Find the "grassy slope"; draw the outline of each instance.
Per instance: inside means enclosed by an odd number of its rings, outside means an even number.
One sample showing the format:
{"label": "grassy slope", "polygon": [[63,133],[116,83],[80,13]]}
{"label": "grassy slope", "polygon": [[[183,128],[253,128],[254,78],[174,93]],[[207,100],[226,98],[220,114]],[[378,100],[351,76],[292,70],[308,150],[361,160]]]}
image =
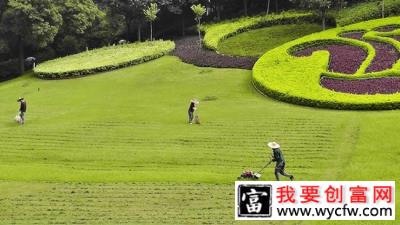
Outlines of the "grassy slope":
{"label": "grassy slope", "polygon": [[[293,172],[299,180],[397,180],[399,168],[399,140],[395,137],[400,128],[394,125],[399,117],[399,111],[367,112],[333,111],[302,107],[278,102],[260,95],[250,86],[251,72],[242,70],[198,68],[181,63],[174,57],[164,57],[149,63],[104,74],[73,80],[42,81],[28,76],[0,84],[0,180],[0,211],[0,224],[63,223],[103,223],[118,224],[129,223],[148,224],[233,223],[233,182],[243,168],[257,169],[264,163],[269,152],[264,146],[267,139],[281,142],[288,161],[288,171]],[[218,100],[208,102],[202,101],[199,109],[203,125],[186,125],[186,112],[189,98],[194,97],[201,99],[207,96],[217,96]],[[29,106],[26,126],[19,127],[11,121],[17,110],[16,98],[21,95],[27,98]],[[274,172],[270,169],[265,172],[263,179],[272,180]],[[396,224],[393,222],[361,222],[357,224]],[[158,213],[154,212],[154,207],[162,208]]]}
{"label": "grassy slope", "polygon": [[210,49],[217,50],[219,42],[227,38],[246,31],[263,27],[271,26],[279,24],[289,24],[294,22],[299,23],[300,21],[305,22],[316,21],[317,18],[318,17],[310,13],[294,12],[284,12],[280,14],[259,15],[252,17],[244,17],[236,19],[231,20],[227,20],[216,23],[210,24],[205,24],[201,26],[201,30],[205,33],[203,41],[205,46]]}
{"label": "grassy slope", "polygon": [[218,46],[218,51],[223,54],[231,55],[244,56],[255,56],[257,57],[262,55],[266,52],[285,43],[303,36],[313,33],[321,31],[321,26],[316,24],[292,24],[290,25],[281,25],[270,27],[249,31],[227,39],[220,42]]}

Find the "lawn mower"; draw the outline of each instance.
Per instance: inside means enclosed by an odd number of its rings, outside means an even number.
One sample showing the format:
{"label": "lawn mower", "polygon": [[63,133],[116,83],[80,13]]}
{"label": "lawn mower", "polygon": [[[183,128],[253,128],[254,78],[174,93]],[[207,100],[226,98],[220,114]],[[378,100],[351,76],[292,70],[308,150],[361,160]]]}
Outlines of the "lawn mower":
{"label": "lawn mower", "polygon": [[19,124],[23,123],[22,122],[22,119],[20,115],[18,113],[15,117],[15,121]]}
{"label": "lawn mower", "polygon": [[247,170],[243,171],[241,175],[236,179],[240,180],[244,179],[253,180],[257,180],[261,178],[261,172],[272,163],[272,160],[271,160],[262,168],[257,172],[251,171],[252,170]]}

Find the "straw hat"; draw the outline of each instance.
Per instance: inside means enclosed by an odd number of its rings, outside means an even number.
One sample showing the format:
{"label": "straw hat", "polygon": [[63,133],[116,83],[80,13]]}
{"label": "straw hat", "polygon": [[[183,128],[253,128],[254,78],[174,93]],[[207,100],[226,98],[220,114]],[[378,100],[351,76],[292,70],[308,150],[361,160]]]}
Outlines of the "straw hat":
{"label": "straw hat", "polygon": [[278,143],[274,142],[270,142],[266,145],[268,145],[268,147],[272,148],[270,149],[275,149],[280,148],[280,145]]}

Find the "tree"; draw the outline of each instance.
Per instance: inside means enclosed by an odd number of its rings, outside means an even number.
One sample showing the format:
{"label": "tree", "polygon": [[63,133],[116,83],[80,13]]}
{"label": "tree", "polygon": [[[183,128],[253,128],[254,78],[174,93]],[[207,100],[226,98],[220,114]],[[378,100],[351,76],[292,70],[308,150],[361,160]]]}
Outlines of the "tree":
{"label": "tree", "polygon": [[267,0],[267,9],[266,14],[268,15],[269,14],[270,6],[270,0]]}
{"label": "tree", "polygon": [[244,15],[247,16],[248,16],[248,0],[243,0]]}
{"label": "tree", "polygon": [[308,8],[314,10],[321,16],[322,20],[322,29],[325,30],[326,28],[326,20],[327,12],[330,8],[332,4],[332,0],[290,0],[293,2],[298,3],[301,7],[305,8]]}
{"label": "tree", "polygon": [[4,11],[6,6],[8,2],[7,0],[2,0],[4,1],[0,1],[0,17]]}
{"label": "tree", "polygon": [[150,41],[154,40],[153,39],[153,22],[157,19],[157,15],[159,12],[160,11],[158,7],[157,3],[150,3],[150,6],[143,11],[144,14],[147,20],[150,24]]}
{"label": "tree", "polygon": [[381,14],[382,18],[385,18],[385,2],[386,1],[382,0],[377,4],[380,6],[381,10]]}
{"label": "tree", "polygon": [[199,43],[200,49],[202,46],[202,41],[200,28],[201,24],[201,20],[203,16],[206,12],[206,8],[203,5],[199,4],[197,5],[192,5],[191,8],[195,15],[195,19],[197,23],[197,27],[199,39]]}
{"label": "tree", "polygon": [[347,4],[345,0],[337,0],[336,4],[338,9],[340,10],[344,8],[346,5]]}
{"label": "tree", "polygon": [[176,15],[180,15],[181,17],[181,26],[182,36],[186,35],[185,34],[185,20],[186,10],[189,9],[189,5],[191,5],[198,2],[198,0],[170,0],[172,1],[168,2],[167,7],[168,11]]}
{"label": "tree", "polygon": [[[106,21],[106,14],[98,8],[98,6],[91,0],[55,0],[55,2],[63,19],[63,24],[60,29],[56,37],[55,46],[61,56],[62,55],[71,54],[79,52],[86,48],[88,45],[88,36],[94,37],[91,32],[96,32],[91,29],[95,24],[98,25],[98,21],[103,20],[101,21]],[[73,44],[70,48],[66,43]]]}
{"label": "tree", "polygon": [[[5,37],[1,37],[3,35],[0,35],[0,50],[0,54],[5,54],[9,52],[9,48],[7,42],[4,38]],[[7,0],[3,0],[5,1],[0,1],[0,19],[2,15],[2,14],[5,10],[6,6],[8,2]]]}
{"label": "tree", "polygon": [[62,24],[62,17],[53,1],[49,0],[9,0],[5,10],[2,15],[0,24],[2,36],[7,40],[9,46],[15,46],[18,50],[20,68],[20,72],[24,74],[24,49],[28,46],[35,48],[44,48],[51,43],[52,43]]}

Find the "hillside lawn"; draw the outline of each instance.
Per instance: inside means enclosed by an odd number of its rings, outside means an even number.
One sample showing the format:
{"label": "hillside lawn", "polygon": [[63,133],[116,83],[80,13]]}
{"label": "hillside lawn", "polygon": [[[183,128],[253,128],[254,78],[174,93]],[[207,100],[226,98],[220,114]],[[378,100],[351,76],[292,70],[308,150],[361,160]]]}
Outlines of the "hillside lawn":
{"label": "hillside lawn", "polygon": [[[37,79],[31,74],[0,84],[0,224],[234,224],[234,181],[244,168],[259,169],[268,159],[270,152],[265,145],[267,141],[275,140],[281,144],[287,163],[287,170],[295,175],[297,180],[398,180],[400,168],[399,131],[400,111],[344,111],[316,109],[279,102],[259,94],[251,85],[251,70],[200,68],[180,62],[176,57],[166,56],[156,60],[136,66],[77,79],[48,81]],[[187,125],[188,100],[195,97],[201,100],[199,113],[203,125]],[[18,108],[16,99],[23,95],[28,101],[27,124],[19,127],[13,120]],[[287,222],[235,222],[235,224],[349,224],[345,221]],[[351,224],[386,224],[395,225],[396,221],[377,222],[373,221],[360,222],[352,221]],[[274,180],[272,166],[263,173],[262,180]],[[400,200],[399,184],[396,186],[396,201]],[[400,215],[399,203],[397,208],[397,219]]]}
{"label": "hillside lawn", "polygon": [[270,50],[283,44],[301,37],[305,36],[309,34],[318,32],[322,30],[321,25],[317,24],[290,24],[288,25],[280,25],[269,27],[253,30],[243,33],[237,35],[221,41],[218,46],[218,52],[226,55],[245,56],[253,56],[257,57],[261,56]]}
{"label": "hillside lawn", "polygon": [[[377,19],[382,18],[382,15],[380,3],[383,0],[371,0],[369,1],[363,2],[356,4],[350,6],[338,11],[333,10],[331,13],[336,19],[338,25],[341,26],[349,25],[350,24],[364,21],[373,19]],[[385,0],[385,17],[396,16],[400,15],[400,0]]]}

